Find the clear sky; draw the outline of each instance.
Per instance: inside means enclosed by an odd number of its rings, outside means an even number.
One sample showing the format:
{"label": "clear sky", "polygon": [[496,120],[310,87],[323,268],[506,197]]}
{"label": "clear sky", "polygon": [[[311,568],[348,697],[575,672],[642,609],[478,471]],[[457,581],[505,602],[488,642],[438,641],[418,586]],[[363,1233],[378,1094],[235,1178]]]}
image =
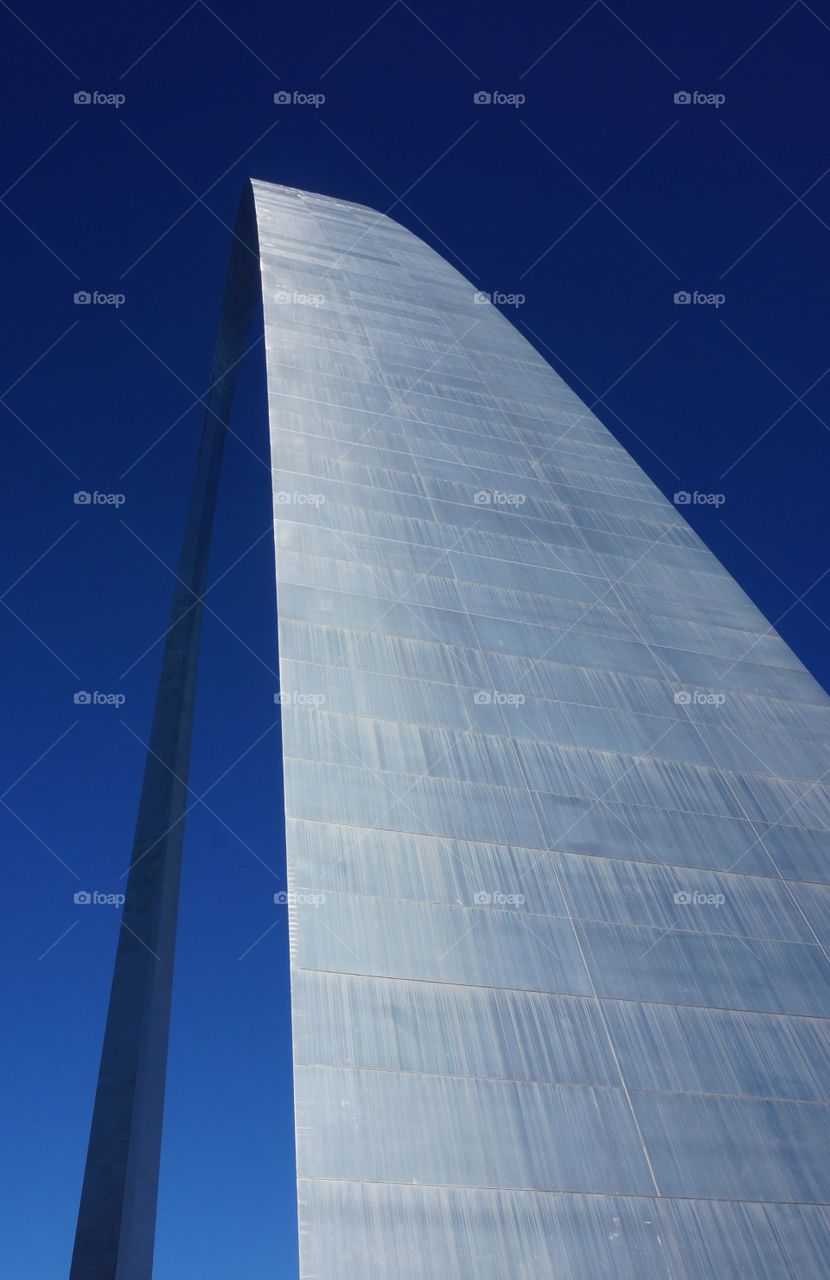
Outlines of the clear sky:
{"label": "clear sky", "polygon": [[[279,5],[221,0],[123,6],[0,1],[3,290],[2,322],[4,747],[2,786],[3,1025],[10,1045],[0,1064],[5,1133],[3,1277],[54,1280],[67,1274],[118,921],[113,905],[75,905],[75,892],[118,893],[123,886],[186,496],[190,482],[233,217],[244,179],[252,175],[389,210],[486,290],[525,298],[503,308],[667,493],[722,494],[722,504],[687,505],[685,515],[816,676],[830,683],[827,534],[830,194],[827,160],[830,2],[705,0],[690,6],[643,0],[441,4],[436,0]],[[262,345],[244,360],[222,484],[207,603],[185,856],[156,1266],[156,1280],[272,1280],[296,1275],[286,923],[272,896],[282,886],[273,566]],[[75,504],[76,491],[123,496],[123,502]],[[76,706],[78,690],[119,697]],[[104,295],[86,305],[73,302],[79,291]],[[525,101],[473,101],[482,92]]]}

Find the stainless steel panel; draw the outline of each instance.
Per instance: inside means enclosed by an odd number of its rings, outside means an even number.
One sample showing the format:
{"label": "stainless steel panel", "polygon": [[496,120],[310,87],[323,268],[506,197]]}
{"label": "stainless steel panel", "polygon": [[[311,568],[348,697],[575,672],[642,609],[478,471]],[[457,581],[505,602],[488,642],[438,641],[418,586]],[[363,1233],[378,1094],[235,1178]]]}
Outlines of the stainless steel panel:
{"label": "stainless steel panel", "polygon": [[[333,713],[344,713],[412,724],[449,728],[461,731],[473,729],[480,733],[504,735],[505,729],[499,706],[474,695],[480,691],[461,685],[453,685],[415,678],[292,660],[284,657],[281,662],[280,687],[285,700],[297,705],[319,705]],[[309,694],[321,696],[312,699]]]}
{"label": "stainless steel panel", "polygon": [[654,1188],[629,1108],[620,1091],[606,1088],[508,1082],[297,1065],[298,1095],[305,1100],[309,1124],[298,1133],[298,1163],[308,1176],[339,1180],[491,1187],[497,1182],[504,1188],[649,1194]]}
{"label": "stainless steel panel", "polygon": [[703,1006],[830,1017],[830,992],[827,981],[827,959],[817,945],[798,944],[660,929],[578,921],[577,928],[583,941],[596,990],[603,996]]}
{"label": "stainless steel panel", "polygon": [[490,985],[553,993],[590,994],[590,986],[571,923],[564,918],[533,916],[508,906],[465,906],[425,904],[323,891],[314,896],[323,900],[296,908],[302,925],[313,916],[313,925],[297,929],[295,961],[306,968],[482,986]]}
{"label": "stainless steel panel", "polygon": [[634,1107],[661,1191],[668,1196],[690,1195],[703,1198],[816,1203],[826,1201],[826,1161],[830,1140],[830,1107],[823,1104],[639,1093],[633,1095]]}
{"label": "stainless steel panel", "polygon": [[341,1065],[386,1070],[547,1082],[619,1085],[618,1071],[598,1006],[592,999],[427,982],[402,981],[297,969],[293,979],[295,1000],[302,1011],[295,1027],[295,1059],[300,1063]]}
{"label": "stainless steel panel", "polygon": [[488,687],[489,673],[480,651],[436,642],[343,628],[334,624],[315,624],[283,618],[281,622],[281,657],[307,660],[317,664],[356,671],[369,671],[395,677],[402,676],[447,684],[455,684],[475,690]]}
{"label": "stainless steel panel", "polygon": [[774,826],[758,823],[758,829],[768,856],[783,877],[788,879],[830,884],[830,831],[809,830],[787,825],[786,820]]}
{"label": "stainless steel panel", "polygon": [[572,912],[578,918],[693,932],[742,935],[746,937],[812,942],[816,939],[786,887],[776,879],[659,866],[601,858],[564,855],[557,860],[557,871]]}
{"label": "stainless steel panel", "polygon": [[504,738],[470,731],[458,732],[390,721],[339,715],[309,707],[288,704],[282,708],[283,740],[287,754],[302,759],[341,765],[355,765],[366,769],[422,778],[443,778],[522,789],[522,774],[510,742]]}
{"label": "stainless steel panel", "polygon": [[[299,1187],[302,1262],[309,1276],[345,1280],[387,1273],[401,1280],[441,1277],[445,1280],[548,1280],[552,1277],[589,1280],[612,1276],[619,1280],[674,1280],[682,1275],[671,1244],[671,1235],[652,1200],[593,1195],[589,1196],[303,1180]],[[772,1280],[774,1272],[744,1272],[761,1280]],[[819,1280],[820,1271],[809,1271],[804,1280]],[[727,1276],[727,1271],[711,1271],[706,1276]]]}
{"label": "stainless steel panel", "polygon": [[755,826],[746,820],[616,803],[607,798],[584,799],[538,794],[534,798],[549,847],[568,851],[688,867],[702,867],[742,874],[770,875],[773,870]]}
{"label": "stainless steel panel", "polygon": [[285,758],[286,816],[364,827],[375,827],[433,835],[520,845],[531,848],[540,846],[539,827],[524,792],[515,789],[389,773],[377,773],[359,767],[331,765]]}
{"label": "stainless steel panel", "polygon": [[562,859],[545,851],[428,837],[404,833],[289,820],[288,833],[294,856],[292,871],[293,886],[436,904],[509,909],[539,915],[567,916],[568,912],[559,881]]}
{"label": "stainless steel panel", "polygon": [[684,1272],[688,1280],[709,1280],[713,1277],[751,1277],[755,1280],[823,1280],[827,1273],[827,1259],[830,1254],[830,1210],[806,1205],[733,1203],[689,1200],[663,1200],[659,1216],[674,1236],[683,1259]]}
{"label": "stainless steel panel", "polygon": [[821,1019],[631,1002],[605,1002],[603,1007],[626,1082],[633,1089],[657,1090],[670,1093],[732,1094],[794,1100],[830,1102],[830,1023]]}

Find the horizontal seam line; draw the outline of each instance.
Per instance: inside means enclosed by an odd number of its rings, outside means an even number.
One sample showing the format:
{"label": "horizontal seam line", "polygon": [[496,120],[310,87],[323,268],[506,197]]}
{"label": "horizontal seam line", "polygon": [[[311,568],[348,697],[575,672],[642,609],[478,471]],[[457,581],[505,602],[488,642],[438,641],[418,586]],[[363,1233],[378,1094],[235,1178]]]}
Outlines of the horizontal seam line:
{"label": "horizontal seam line", "polygon": [[[602,796],[602,805],[639,809],[646,811],[715,819],[719,821],[744,823],[754,831],[757,826],[783,831],[801,831],[822,835],[830,834],[826,828],[810,828],[776,822],[764,819],[686,810],[672,810],[639,804],[631,801],[611,801]],[[367,830],[395,831],[416,836],[465,840],[475,843],[493,843],[507,847],[535,848],[546,850],[549,845],[527,845],[518,840],[508,842],[471,836],[457,836],[449,832],[411,831],[392,827],[370,826],[353,820],[311,817],[286,810],[286,817],[296,820],[320,823],[324,825],[354,827]],[[519,795],[539,795],[559,799],[597,802],[595,797],[542,792],[531,792],[526,789],[502,787],[488,783],[460,783],[459,785],[483,787],[486,791],[489,787]],[[433,782],[454,783],[454,779],[429,775],[392,774],[392,776],[411,777]],[[323,767],[324,762],[316,759],[289,755],[283,751],[283,761],[293,760],[301,764],[313,764]],[[331,765],[328,767],[357,770],[357,765]],[[360,770],[365,773],[382,772],[367,768]],[[580,852],[576,850],[563,850],[563,852]],[[761,846],[755,843],[752,848]]]}
{"label": "horizontal seam line", "polygon": [[645,1201],[656,1206],[665,1201],[701,1204],[713,1203],[794,1206],[807,1209],[823,1209],[830,1206],[830,1202],[818,1201],[743,1199],[733,1197],[710,1197],[639,1193],[619,1191],[580,1191],[569,1188],[558,1189],[547,1188],[490,1186],[454,1183],[403,1183],[389,1180],[351,1179],[306,1174],[298,1172],[298,1182],[323,1183],[352,1186],[377,1186],[392,1187],[417,1193],[424,1190],[444,1190],[452,1192],[482,1192],[507,1196],[521,1194],[582,1197],[600,1199],[620,1199]]}
{"label": "horizontal seam line", "polygon": [[688,1004],[637,997],[549,990],[508,986],[495,986],[486,984],[428,978],[384,974],[362,973],[350,970],[333,970],[292,963],[293,970],[310,973],[321,973],[372,981],[400,982],[443,987],[490,991],[506,991],[535,997],[558,996],[595,1002],[641,1005],[683,1009],[688,1008],[711,1012],[715,1014],[726,1013],[755,1016],[798,1019],[830,1026],[830,1015],[825,1015],[699,1004]]}
{"label": "horizontal seam line", "polygon": [[[554,739],[517,733],[498,733],[468,725],[463,727],[456,725],[437,725],[427,722],[380,715],[358,710],[332,709],[289,703],[288,708],[299,715],[336,716],[345,719],[365,721],[382,725],[391,725],[438,734],[455,734],[460,739],[469,737],[495,739],[501,742],[528,743],[555,749],[590,752],[595,754],[627,757],[648,762],[661,761],[684,768],[710,769],[717,774],[726,774],[731,776],[768,779],[797,785],[811,784],[821,798],[828,788],[818,786],[827,770],[815,777],[791,775],[773,771],[771,765],[768,772],[747,768],[741,769],[711,761],[701,761],[682,756],[661,754],[658,750],[662,737],[652,746],[636,751],[616,751],[606,747],[592,746],[559,738]],[[589,710],[606,711],[633,720],[653,715],[655,719],[669,722],[664,738],[673,724],[693,729],[695,722],[658,714],[585,707]],[[561,705],[555,700],[537,699],[547,705]],[[707,721],[702,725],[718,728]],[[469,686],[449,686],[463,689]],[[582,704],[561,703],[565,706]],[[303,661],[289,658],[285,661]]]}
{"label": "horizontal seam line", "polygon": [[[624,671],[619,668],[583,666],[578,663],[550,657],[537,658],[524,654],[490,651],[490,655],[512,660],[528,661],[531,669],[555,667],[583,672],[598,673],[612,678],[619,677],[624,684],[629,681],[647,681],[657,686],[666,686],[672,683],[664,675]],[[408,636],[397,636],[392,633],[381,633],[357,629],[346,624],[301,618],[284,617],[278,610],[278,623],[282,620],[331,632],[344,632],[358,637],[388,635],[393,639],[408,643],[432,645],[451,654],[472,654],[479,658],[482,651],[457,644]],[[787,699],[774,693],[760,694],[736,690],[729,690],[730,698],[741,703],[755,699],[787,707],[793,705],[810,708],[817,711],[830,712],[830,706],[820,703],[809,703],[793,698]],[[459,688],[476,688],[456,681],[438,681],[428,677],[403,675],[396,672],[395,678],[441,684]],[[335,663],[323,663],[305,657],[286,659],[290,661],[312,662],[316,665],[347,670],[364,670]],[[829,724],[827,730],[799,730],[806,736],[825,741],[830,730]],[[543,701],[563,702],[566,700],[532,694]],[[696,688],[715,689],[696,680],[689,682]],[[769,730],[771,737],[777,732],[791,732],[782,726]],[[373,673],[388,676],[393,673],[379,671]],[[709,720],[699,720],[704,724],[717,723]],[[736,727],[740,729],[747,727],[739,723]],[[649,711],[637,714],[657,714]],[[622,709],[609,706],[608,710]],[[575,703],[574,705],[595,705]]]}
{"label": "horizontal seam line", "polygon": [[[382,894],[369,894],[357,890],[327,887],[324,883],[311,884],[301,881],[293,886],[292,892],[314,892],[378,902],[403,903],[408,905],[485,913],[494,913],[512,918],[525,918],[566,922],[574,921],[592,924],[600,924],[623,928],[637,928],[657,932],[717,938],[734,938],[751,941],[807,946],[821,949],[822,943],[804,938],[780,937],[740,933],[733,931],[716,931],[685,928],[671,924],[652,925],[640,922],[620,920],[564,913],[537,912],[490,905],[437,900],[394,897]],[[577,858],[585,855],[562,853],[560,856]],[[770,883],[782,884],[781,878],[770,878]],[[610,863],[618,860],[604,859]],[[559,851],[545,851],[554,854]]]}
{"label": "horizontal seam line", "polygon": [[[488,839],[483,841],[460,837],[432,836],[427,833],[395,832],[395,834],[407,835],[430,841],[451,840],[458,843],[510,851],[526,852],[532,855],[541,854],[558,854],[568,857],[594,858],[600,861],[628,863],[639,866],[685,872],[697,872],[746,879],[768,881],[773,884],[804,885],[826,888],[830,887],[830,881],[815,881],[786,877],[777,872],[742,872],[729,868],[680,863],[656,861],[628,856],[624,857],[551,845],[534,847]],[[310,826],[329,826],[359,831],[377,831],[393,829],[363,827],[353,824],[292,817],[287,820]]]}
{"label": "horizontal seam line", "polygon": [[302,1061],[294,1058],[295,1065],[305,1069],[360,1072],[431,1079],[474,1080],[493,1083],[549,1087],[565,1089],[596,1089],[613,1093],[621,1097],[626,1093],[670,1097],[707,1098],[747,1102],[768,1102],[799,1106],[830,1108],[830,1098],[800,1098],[772,1095],[716,1092],[700,1090],[663,1089],[618,1083],[607,1083],[585,1080],[551,1079],[483,1075],[453,1072],[418,1070],[412,1068],[382,1067],[348,1063]]}
{"label": "horizontal seam line", "polygon": [[[702,725],[721,729],[726,728],[735,733],[756,732],[765,737],[775,738],[783,734],[800,742],[804,739],[811,743],[824,744],[827,736],[801,728],[794,729],[783,726],[754,730],[741,721],[725,724],[699,717],[694,720],[675,714],[620,705],[614,706],[607,703],[591,703],[534,691],[525,695],[526,701],[605,712],[620,716],[629,715],[640,718],[666,720],[686,726]],[[458,692],[476,692],[481,686],[466,683],[400,673],[386,672],[372,668],[341,665],[336,662],[326,663],[312,658],[288,656],[284,661],[295,665],[318,667],[327,672],[334,670],[405,682],[410,685],[435,686],[440,689],[452,689]],[[305,624],[332,630],[341,630],[353,635],[371,634],[316,622]],[[672,682],[661,677],[637,676],[631,678],[653,681],[657,685],[670,688]],[[454,728],[451,724],[432,724],[416,721],[396,723],[410,723],[433,729]],[[562,667],[570,671],[573,664],[558,664],[548,659],[545,665]],[[602,672],[603,668],[589,668],[575,667],[579,671]],[[609,669],[605,674],[625,676],[623,672],[613,672]],[[335,714],[353,714],[360,717],[360,711]],[[731,701],[743,695],[730,694]],[[529,675],[536,669],[529,658],[531,665]],[[514,658],[522,655],[497,655]],[[509,678],[522,679],[521,674]],[[297,623],[300,619],[288,619]]]}
{"label": "horizontal seam line", "polygon": [[[393,770],[376,765],[344,763],[322,759],[318,756],[302,756],[284,749],[284,758],[289,760],[334,768],[349,769],[371,775],[388,775],[393,777],[414,778],[419,781],[443,783],[507,792],[517,796],[534,795],[565,799],[587,800],[605,804],[613,803],[649,811],[673,813],[686,813],[698,816],[747,822],[751,826],[769,826],[775,829],[787,828],[828,833],[828,827],[802,827],[792,823],[784,824],[760,815],[744,816],[727,811],[718,812],[678,809],[668,809],[631,800],[608,801],[605,795],[599,797],[590,793],[585,794],[570,792],[542,791],[527,787],[523,782],[517,785],[494,782],[486,778],[467,779],[446,774],[416,773],[406,770]],[[496,738],[497,741],[510,743],[519,741],[566,751],[591,750],[587,748],[564,746],[537,740],[505,738]],[[698,766],[688,765],[689,768],[711,768],[713,772],[732,774],[737,777],[767,777],[772,775],[744,774],[711,766]],[[497,737],[471,731],[460,731],[459,736]],[[639,755],[632,758],[653,764],[656,758]],[[791,780],[806,785],[808,780]],[[818,789],[815,784],[810,789],[810,794]],[[380,723],[398,724],[394,721],[382,721]],[[614,754],[597,750],[596,754]],[[356,825],[349,821],[338,825]],[[613,783],[608,790],[614,790],[617,784]],[[825,788],[819,792],[820,797],[824,795]],[[296,817],[303,815],[291,814]]]}
{"label": "horizontal seam line", "polygon": [[[698,623],[695,619],[651,612],[644,610],[638,613],[624,605],[604,603],[605,595],[601,592],[596,596],[583,597],[557,594],[552,592],[535,591],[519,587],[510,587],[487,581],[447,575],[432,571],[438,567],[438,562],[428,571],[414,571],[339,555],[326,554],[306,549],[278,548],[279,553],[320,560],[329,563],[358,566],[371,572],[400,574],[406,577],[415,572],[417,584],[434,580],[456,586],[483,587],[530,597],[535,601],[566,601],[575,605],[584,606],[585,615],[593,608],[621,617],[620,626],[628,618],[666,619],[671,622],[701,626],[710,625]],[[435,605],[412,599],[408,603],[427,608],[437,608],[502,621],[517,622],[529,626],[540,626],[547,630],[568,627],[568,622],[536,622],[520,617],[486,613],[478,609],[471,611],[464,601],[461,610],[450,604]],[[661,640],[642,640],[638,634],[628,627],[621,635],[606,630],[596,633],[612,638],[627,639],[632,636],[636,643],[693,654],[697,653],[729,662],[733,655],[712,652],[708,650],[693,650]],[[757,632],[712,622],[710,629],[756,642],[765,639],[772,639],[786,645],[781,636],[769,634],[769,625]],[[375,596],[362,590],[357,592],[344,587],[324,587],[316,586],[316,590],[331,591],[347,595],[369,595],[369,598],[394,599],[394,603],[403,603],[396,596]],[[774,664],[755,661],[752,665],[762,667],[775,666],[777,670],[802,670],[802,665],[782,668]],[[553,569],[554,572],[566,573],[575,578],[584,577],[574,571]],[[292,584],[300,586],[315,585],[300,581]],[[456,553],[445,549],[443,555],[448,556]],[[569,626],[579,633],[577,622]],[[281,567],[277,564],[277,576],[279,581]],[[584,633],[594,634],[584,627]],[[598,578],[597,582],[605,582],[604,578]],[[543,566],[535,566],[544,572]],[[289,577],[282,580],[291,583]],[[326,526],[313,526],[320,529]]]}

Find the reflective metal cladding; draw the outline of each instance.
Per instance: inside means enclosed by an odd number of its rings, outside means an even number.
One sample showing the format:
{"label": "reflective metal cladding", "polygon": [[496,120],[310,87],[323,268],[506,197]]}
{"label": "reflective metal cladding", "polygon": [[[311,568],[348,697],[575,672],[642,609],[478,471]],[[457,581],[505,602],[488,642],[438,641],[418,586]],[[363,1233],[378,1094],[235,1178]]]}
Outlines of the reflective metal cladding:
{"label": "reflective metal cladding", "polygon": [[290,920],[301,1259],[303,1280],[393,1276],[398,1280],[607,1280],[824,1280],[830,1255],[830,967],[829,698],[681,517],[610,434],[492,304],[435,252],[386,216],[338,200],[255,182],[263,284],[273,470]]}

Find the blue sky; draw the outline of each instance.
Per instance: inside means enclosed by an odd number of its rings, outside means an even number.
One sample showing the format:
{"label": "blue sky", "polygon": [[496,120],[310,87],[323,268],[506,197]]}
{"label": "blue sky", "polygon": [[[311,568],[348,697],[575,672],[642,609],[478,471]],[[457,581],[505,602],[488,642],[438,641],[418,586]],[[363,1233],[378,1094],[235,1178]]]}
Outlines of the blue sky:
{"label": "blue sky", "polygon": [[[118,920],[113,906],[75,906],[77,890],[118,893],[127,861],[187,490],[190,480],[233,217],[244,180],[251,175],[387,209],[489,292],[525,295],[521,306],[503,308],[666,492],[721,493],[723,505],[689,505],[690,521],[825,687],[830,682],[826,491],[830,445],[829,320],[830,176],[825,177],[830,3],[716,0],[680,7],[645,0],[445,6],[433,0],[280,6],[215,1],[118,11],[103,3],[62,6],[33,3],[0,7],[4,285],[2,367],[5,714],[2,826],[6,1027],[15,1030],[0,1070],[6,1135],[4,1274],[51,1280],[68,1266]],[[263,358],[257,343],[244,361],[222,483],[207,603],[191,785],[201,800],[188,816],[157,1250],[156,1280],[243,1274],[250,1280],[296,1275],[285,923],[272,903],[280,878],[275,626]],[[123,696],[123,704],[74,705],[79,689]],[[74,504],[78,490],[123,496],[123,503]],[[324,95],[324,103],[274,104],[278,93]],[[476,92],[525,98],[476,104]],[[80,290],[105,299],[76,305]]]}

